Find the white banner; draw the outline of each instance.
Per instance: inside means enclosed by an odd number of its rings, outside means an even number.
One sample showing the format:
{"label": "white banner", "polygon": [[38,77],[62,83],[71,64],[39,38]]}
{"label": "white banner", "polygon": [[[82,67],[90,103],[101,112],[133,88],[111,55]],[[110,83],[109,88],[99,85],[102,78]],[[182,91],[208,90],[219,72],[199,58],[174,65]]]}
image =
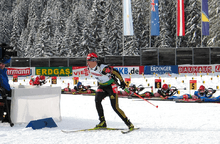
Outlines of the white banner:
{"label": "white banner", "polygon": [[219,73],[220,71],[220,64],[215,64],[213,65],[179,65],[178,68],[179,73]]}
{"label": "white banner", "polygon": [[125,37],[127,35],[133,35],[133,23],[131,9],[131,1],[129,0],[123,0],[123,28]]}

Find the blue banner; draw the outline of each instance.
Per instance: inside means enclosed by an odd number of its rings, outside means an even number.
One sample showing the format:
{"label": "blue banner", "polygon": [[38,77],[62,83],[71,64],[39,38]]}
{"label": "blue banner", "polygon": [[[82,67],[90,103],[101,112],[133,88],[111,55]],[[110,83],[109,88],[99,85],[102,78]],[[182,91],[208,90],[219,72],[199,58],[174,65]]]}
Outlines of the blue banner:
{"label": "blue banner", "polygon": [[209,23],[208,8],[208,0],[202,0],[202,35],[209,35]]}
{"label": "blue banner", "polygon": [[159,36],[160,34],[160,28],[159,19],[158,4],[158,0],[151,0],[151,36]]}
{"label": "blue banner", "polygon": [[144,70],[144,74],[155,74],[153,73],[158,74],[160,74],[171,73],[169,74],[173,73],[178,74],[178,65],[174,65],[172,66],[145,66]]}

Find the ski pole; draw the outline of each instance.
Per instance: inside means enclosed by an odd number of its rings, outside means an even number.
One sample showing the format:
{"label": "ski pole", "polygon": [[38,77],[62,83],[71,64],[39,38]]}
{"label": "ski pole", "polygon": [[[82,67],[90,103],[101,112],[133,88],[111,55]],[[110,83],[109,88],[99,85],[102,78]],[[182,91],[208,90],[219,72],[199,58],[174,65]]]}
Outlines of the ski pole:
{"label": "ski pole", "polygon": [[147,100],[135,93],[134,92],[135,95],[142,99],[146,101],[157,108],[158,108],[158,104],[157,106],[153,104]]}
{"label": "ski pole", "polygon": [[[146,101],[157,108],[158,108],[158,104],[157,106],[153,104],[147,100],[143,98],[139,95],[135,93],[134,92],[135,95],[142,99]],[[130,92],[126,89],[124,90],[128,93]]]}

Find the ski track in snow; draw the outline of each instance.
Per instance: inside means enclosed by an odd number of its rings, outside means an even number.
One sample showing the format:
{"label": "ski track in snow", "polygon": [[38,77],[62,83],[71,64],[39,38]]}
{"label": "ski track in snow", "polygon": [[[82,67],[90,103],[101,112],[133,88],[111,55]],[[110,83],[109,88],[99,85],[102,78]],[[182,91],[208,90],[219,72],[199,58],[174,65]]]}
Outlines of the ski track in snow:
{"label": "ski track in snow", "polygon": [[[171,144],[178,143],[185,144],[205,143],[203,144],[212,143],[220,143],[220,126],[219,117],[220,105],[215,103],[176,103],[172,101],[150,101],[154,104],[160,106],[156,108],[145,101],[138,99],[119,98],[119,106],[125,113],[131,121],[136,127],[140,127],[140,129],[127,134],[122,134],[121,131],[95,131],[71,133],[68,134],[61,132],[62,128],[66,130],[92,128],[99,122],[94,100],[94,96],[88,96],[65,94],[61,94],[61,111],[62,121],[55,123],[59,126],[56,128],[45,128],[37,130],[33,130],[32,128],[25,128],[27,124],[17,124],[13,127],[11,127],[6,123],[1,123],[0,137],[1,141],[0,143],[7,144],[36,144],[43,144],[41,143],[50,144],[107,144],[111,143],[118,144],[165,144],[163,143]],[[127,128],[126,126],[113,110],[110,104],[109,98],[107,96],[102,102],[108,127]]]}

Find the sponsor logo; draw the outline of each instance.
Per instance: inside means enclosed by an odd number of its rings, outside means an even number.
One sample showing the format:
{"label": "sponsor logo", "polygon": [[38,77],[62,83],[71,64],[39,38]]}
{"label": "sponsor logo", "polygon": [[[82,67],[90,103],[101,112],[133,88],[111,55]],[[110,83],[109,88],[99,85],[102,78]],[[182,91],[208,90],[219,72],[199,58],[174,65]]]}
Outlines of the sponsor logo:
{"label": "sponsor logo", "polygon": [[170,73],[178,73],[178,66],[176,65],[173,65],[169,66],[145,66],[145,74],[151,74],[155,73],[159,74]]}
{"label": "sponsor logo", "polygon": [[139,67],[114,67],[115,69],[119,71],[120,74],[135,74],[133,75],[139,74]]}
{"label": "sponsor logo", "polygon": [[212,66],[179,66],[178,69],[179,73],[212,73]]}
{"label": "sponsor logo", "polygon": [[163,71],[170,72],[172,71],[171,66],[165,66],[161,67],[163,66],[159,67],[153,66],[151,67],[151,71],[155,71],[155,72],[159,71]]}
{"label": "sponsor logo", "polygon": [[72,75],[72,71],[71,67],[36,67],[35,71],[36,75],[52,76],[70,76]]}
{"label": "sponsor logo", "polygon": [[85,66],[83,67],[72,67],[72,70],[73,76],[77,76],[81,75],[81,76],[85,75],[83,76],[88,76],[89,75],[89,71],[87,67]]}
{"label": "sponsor logo", "polygon": [[216,65],[215,68],[215,72],[220,72],[220,65]]}
{"label": "sponsor logo", "polygon": [[29,68],[7,68],[7,75],[10,76],[14,75],[21,76],[27,76],[31,75],[31,69]]}

